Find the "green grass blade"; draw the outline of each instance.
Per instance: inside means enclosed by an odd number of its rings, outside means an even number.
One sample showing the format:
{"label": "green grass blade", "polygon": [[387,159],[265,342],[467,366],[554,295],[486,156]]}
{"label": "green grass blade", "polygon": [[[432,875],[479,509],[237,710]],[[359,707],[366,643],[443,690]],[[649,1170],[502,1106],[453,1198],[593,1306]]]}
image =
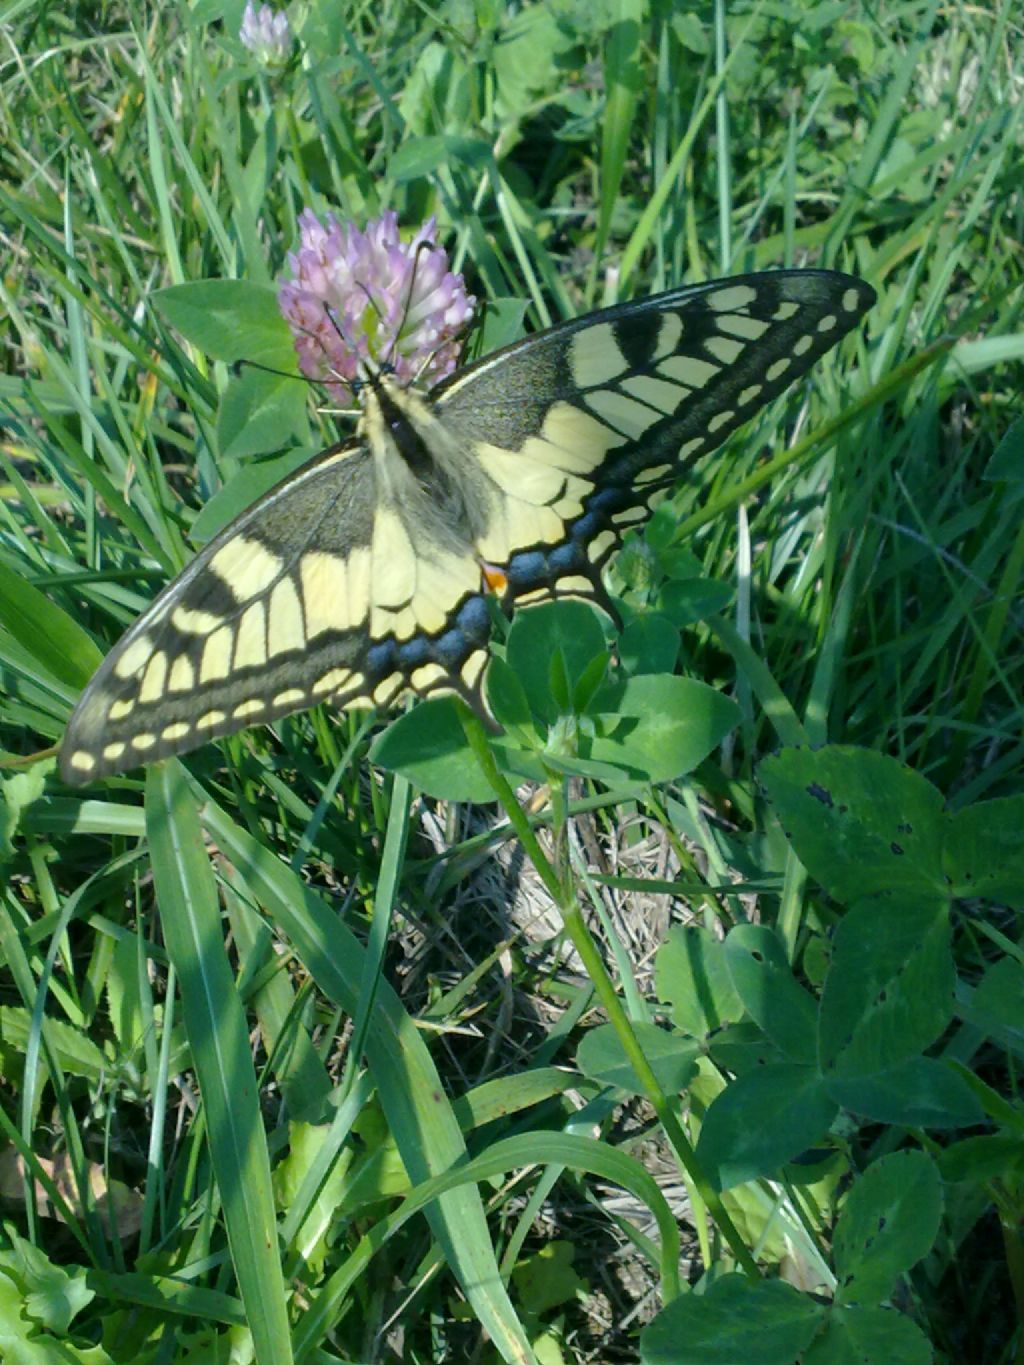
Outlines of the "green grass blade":
{"label": "green grass blade", "polygon": [[[366,1053],[388,1121],[411,1179],[419,1183],[465,1161],[466,1151],[459,1127],[427,1049],[413,1023],[386,981],[376,987],[373,1022],[366,1035]],[[351,1014],[357,1010],[362,991],[364,949],[328,906],[298,876],[236,824],[214,802],[206,802],[202,816],[212,839],[233,864],[254,898],[289,937],[321,991]],[[451,1191],[425,1210],[431,1228],[480,1320],[506,1361],[532,1359],[524,1333],[501,1281],[478,1190],[469,1187]]]}
{"label": "green grass blade", "polygon": [[256,1358],[260,1365],[285,1365],[292,1360],[285,1288],[279,1262],[277,1228],[269,1161],[244,1013],[224,949],[215,879],[203,839],[196,805],[180,763],[172,761],[151,766],[147,777],[146,814],[154,878],[168,952],[178,974],[185,1023],[206,1109],[208,1138],[240,1292],[252,1334]]}
{"label": "green grass blade", "polygon": [[83,688],[102,660],[102,654],[90,637],[72,617],[40,591],[0,564],[0,622],[37,662],[44,673],[71,688]]}
{"label": "green grass blade", "polygon": [[662,1242],[658,1251],[665,1303],[678,1296],[679,1233],[675,1218],[656,1182],[634,1158],[601,1141],[577,1135],[542,1131],[519,1134],[495,1143],[466,1166],[437,1177],[414,1190],[402,1205],[365,1236],[346,1264],[332,1277],[300,1327],[296,1339],[296,1356],[301,1362],[328,1321],[333,1304],[340,1303],[358,1278],[365,1273],[375,1252],[416,1212],[429,1209],[433,1201],[468,1184],[499,1177],[516,1168],[543,1166],[564,1167],[619,1184],[647,1206],[657,1223]]}

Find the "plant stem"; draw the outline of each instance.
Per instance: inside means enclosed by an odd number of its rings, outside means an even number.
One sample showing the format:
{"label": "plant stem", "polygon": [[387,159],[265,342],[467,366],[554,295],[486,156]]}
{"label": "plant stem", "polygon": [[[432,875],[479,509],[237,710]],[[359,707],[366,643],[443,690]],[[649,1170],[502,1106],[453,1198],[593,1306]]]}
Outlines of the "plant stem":
{"label": "plant stem", "polygon": [[[595,942],[586,925],[569,875],[559,873],[545,854],[508,781],[499,770],[479,718],[465,705],[458,708],[465,736],[529,858],[561,914],[567,934],[580,957],[646,1098],[651,1104],[680,1163],[700,1195],[740,1266],[750,1277],[759,1278],[758,1267],[723,1204],[719,1193],[712,1187],[677,1116],[646,1058]],[[561,779],[557,777],[551,786],[556,820],[565,819],[565,804],[561,797]]]}

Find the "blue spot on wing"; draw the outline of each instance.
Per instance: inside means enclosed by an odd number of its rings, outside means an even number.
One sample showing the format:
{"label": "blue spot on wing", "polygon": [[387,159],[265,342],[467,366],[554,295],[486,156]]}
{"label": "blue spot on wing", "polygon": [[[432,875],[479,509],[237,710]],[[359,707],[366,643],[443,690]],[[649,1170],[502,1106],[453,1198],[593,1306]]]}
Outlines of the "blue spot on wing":
{"label": "blue spot on wing", "polygon": [[531,551],[514,555],[508,564],[507,577],[510,585],[517,590],[525,590],[547,583],[548,573],[546,556],[539,551]]}
{"label": "blue spot on wing", "polygon": [[580,543],[569,543],[560,546],[550,552],[548,562],[549,573],[560,576],[571,572],[582,565],[584,559]]}
{"label": "blue spot on wing", "polygon": [[397,646],[398,661],[401,667],[407,670],[412,670],[430,661],[431,657],[430,642],[425,636],[415,636]]}
{"label": "blue spot on wing", "polygon": [[595,511],[589,511],[573,522],[570,532],[572,539],[584,544],[590,541],[606,525],[605,518]]}
{"label": "blue spot on wing", "polygon": [[434,658],[441,666],[454,671],[459,668],[466,658],[470,650],[466,636],[460,629],[456,628],[444,633],[434,644]]}
{"label": "blue spot on wing", "polygon": [[588,512],[612,513],[634,500],[635,496],[630,489],[621,486],[612,485],[599,490],[589,498],[587,502]]}
{"label": "blue spot on wing", "polygon": [[366,665],[368,676],[374,680],[391,674],[394,670],[395,645],[393,641],[389,640],[373,645],[367,650]]}
{"label": "blue spot on wing", "polygon": [[484,598],[478,595],[467,600],[458,613],[457,623],[470,639],[482,643],[489,639],[491,622],[489,608]]}

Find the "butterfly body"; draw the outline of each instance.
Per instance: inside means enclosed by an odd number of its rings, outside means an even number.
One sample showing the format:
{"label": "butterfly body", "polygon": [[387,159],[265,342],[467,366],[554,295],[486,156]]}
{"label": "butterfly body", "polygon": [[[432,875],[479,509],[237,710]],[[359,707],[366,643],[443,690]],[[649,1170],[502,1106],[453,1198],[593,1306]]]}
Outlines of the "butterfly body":
{"label": "butterfly body", "polygon": [[426,393],[400,386],[387,372],[367,373],[357,436],[321,453],[234,519],[158,597],[105,660],[75,709],[61,748],[61,773],[67,782],[89,781],[327,700],[338,706],[387,705],[404,693],[455,692],[476,700],[490,632],[488,594],[496,593],[504,606],[560,592],[601,597],[600,571],[626,529],[645,518],[653,501],[856,325],[875,297],[860,280],[830,272],[780,271],[689,287],[559,324],[461,369]]}

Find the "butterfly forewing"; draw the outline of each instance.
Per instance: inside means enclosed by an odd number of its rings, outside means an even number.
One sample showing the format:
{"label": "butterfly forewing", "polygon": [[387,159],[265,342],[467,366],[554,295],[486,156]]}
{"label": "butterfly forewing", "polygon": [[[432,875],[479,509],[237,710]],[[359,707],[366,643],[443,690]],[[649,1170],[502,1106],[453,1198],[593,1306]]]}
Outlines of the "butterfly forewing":
{"label": "butterfly forewing", "polygon": [[860,280],[829,272],[780,270],[687,288],[595,313],[527,338],[456,373],[424,397],[379,378],[372,383],[359,436],[318,456],[243,513],[168,586],[107,657],[80,700],[61,746],[61,773],[68,782],[89,781],[318,703],[386,705],[407,689],[422,695],[448,689],[477,700],[490,619],[484,591],[495,586],[506,607],[533,596],[567,592],[600,596],[600,567],[626,529],[647,514],[649,499],[798,377],[862,318],[875,296]]}
{"label": "butterfly forewing", "polygon": [[[237,518],[165,589],[107,657],[80,700],[64,738],[60,764],[66,780],[83,781],[177,751],[315,702],[317,679],[330,668],[351,675],[366,647],[366,606],[358,589],[373,504],[372,463],[362,446],[351,443],[325,451]],[[310,612],[300,608],[308,597]]]}
{"label": "butterfly forewing", "polygon": [[874,300],[874,292],[860,280],[832,272],[796,271],[743,276],[608,309],[528,338],[457,373],[437,389],[439,411],[502,491],[502,513],[478,547],[483,557],[504,566],[513,598],[562,586],[569,581],[582,592],[627,527],[644,518],[652,492],[673,481],[803,373],[857,323]]}

